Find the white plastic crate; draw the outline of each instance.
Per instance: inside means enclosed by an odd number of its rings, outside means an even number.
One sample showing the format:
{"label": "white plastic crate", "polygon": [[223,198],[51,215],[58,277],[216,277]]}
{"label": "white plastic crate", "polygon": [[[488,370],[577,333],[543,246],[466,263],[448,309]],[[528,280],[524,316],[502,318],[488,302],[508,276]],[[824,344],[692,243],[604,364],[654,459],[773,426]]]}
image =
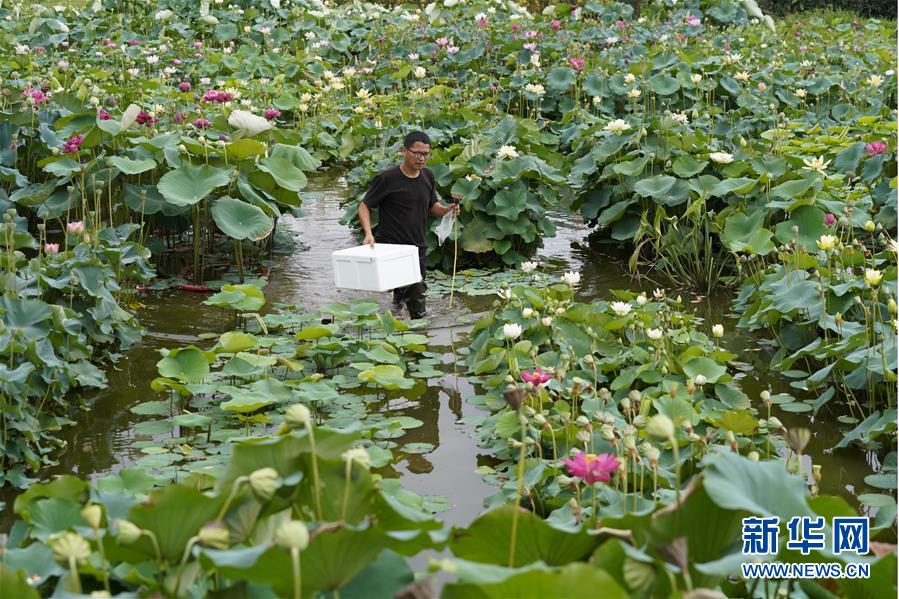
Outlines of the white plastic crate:
{"label": "white plastic crate", "polygon": [[385,291],[413,284],[422,280],[419,263],[418,247],[411,245],[403,245],[380,243],[375,243],[374,248],[368,245],[364,245],[333,252],[331,256],[334,273],[335,286],[339,288],[374,291]]}

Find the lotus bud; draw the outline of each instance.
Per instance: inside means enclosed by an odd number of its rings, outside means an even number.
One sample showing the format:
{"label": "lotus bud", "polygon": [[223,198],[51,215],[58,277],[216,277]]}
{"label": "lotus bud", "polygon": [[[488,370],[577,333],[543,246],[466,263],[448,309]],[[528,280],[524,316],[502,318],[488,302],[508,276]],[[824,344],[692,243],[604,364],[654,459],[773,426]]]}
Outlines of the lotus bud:
{"label": "lotus bud", "polygon": [[812,477],[815,482],[818,483],[822,480],[822,465],[818,464],[814,464],[812,467]]}
{"label": "lotus bud", "polygon": [[119,542],[123,544],[130,544],[135,542],[142,536],[143,532],[140,528],[133,523],[127,520],[119,519],[116,524],[117,534],[116,532],[116,537]]}
{"label": "lotus bud", "polygon": [[629,451],[636,451],[636,447],[635,438],[633,434],[625,434],[622,438],[622,444],[625,449]]}
{"label": "lotus bud", "polygon": [[504,380],[507,384],[513,385],[515,383],[515,379],[511,375],[507,375]]}
{"label": "lotus bud", "polygon": [[702,438],[696,433],[691,431],[688,435],[688,437],[691,443],[698,443],[702,441]]}
{"label": "lotus bud", "polygon": [[889,313],[894,314],[898,313],[897,312],[897,305],[896,301],[892,298],[890,298],[887,305]]}
{"label": "lotus bud", "polygon": [[287,408],[285,415],[285,420],[290,426],[295,428],[304,427],[311,427],[312,423],[312,418],[310,410],[304,404],[293,404]]}
{"label": "lotus bud", "polygon": [[216,549],[225,550],[229,548],[230,544],[230,537],[228,529],[222,522],[212,522],[202,527],[197,534],[198,540],[202,545]]}
{"label": "lotus bud", "polygon": [[183,153],[187,153],[189,151],[188,150],[185,144],[179,144],[178,147],[179,152]]}
{"label": "lotus bud", "polygon": [[275,543],[279,546],[286,549],[295,549],[302,551],[308,547],[309,541],[309,533],[307,527],[302,521],[290,520],[281,524],[278,528],[275,535]]}
{"label": "lotus bud", "polygon": [[595,364],[595,359],[593,355],[591,354],[586,354],[583,359],[586,364],[591,365],[591,366]]}
{"label": "lotus bud", "polygon": [[615,429],[612,425],[608,424],[603,424],[600,429],[601,436],[608,441],[614,441],[616,437]]}
{"label": "lotus bud", "polygon": [[73,559],[80,564],[85,563],[90,557],[91,551],[89,543],[82,536],[70,531],[51,536],[49,544],[53,551],[54,560],[66,563]]}
{"label": "lotus bud", "polygon": [[370,457],[366,449],[362,447],[354,447],[342,453],[341,456],[346,462],[355,462],[367,470],[370,469],[371,463]]}
{"label": "lotus bud", "polygon": [[764,390],[760,393],[760,397],[763,402],[766,406],[770,406],[771,402],[771,395],[770,391],[766,390]]}
{"label": "lotus bud", "polygon": [[754,462],[758,462],[760,458],[759,452],[755,451],[751,451],[747,456],[750,460]]}
{"label": "lotus bud", "polygon": [[875,223],[873,221],[869,220],[864,223],[864,227],[865,231],[870,232],[874,232],[876,229]]}
{"label": "lotus bud", "polygon": [[533,417],[534,421],[539,427],[543,427],[548,424],[546,419],[543,415],[538,413]]}
{"label": "lotus bud", "polygon": [[87,504],[80,512],[81,516],[89,525],[93,529],[99,529],[102,521],[102,508],[96,504]]}
{"label": "lotus bud", "polygon": [[630,400],[629,397],[624,397],[620,402],[620,404],[622,408],[625,412],[629,412],[631,409],[632,405]]}
{"label": "lotus bud", "polygon": [[611,392],[605,387],[603,387],[599,389],[598,394],[601,399],[606,400],[610,399],[611,397]]}
{"label": "lotus bud", "polygon": [[628,399],[632,402],[636,403],[640,402],[641,398],[641,392],[637,390],[634,389],[629,391],[628,395]]}
{"label": "lotus bud", "polygon": [[273,467],[265,467],[256,470],[250,474],[248,478],[250,487],[253,492],[260,500],[267,501],[273,496],[278,487],[279,477],[278,473]]}
{"label": "lotus bud", "polygon": [[651,435],[662,438],[669,439],[673,439],[675,431],[674,425],[672,421],[668,416],[661,414],[655,414],[649,421],[647,428],[647,432]]}
{"label": "lotus bud", "polygon": [[701,387],[707,383],[707,379],[704,375],[700,374],[698,374],[695,378],[695,384],[700,387]]}
{"label": "lotus bud", "polygon": [[520,448],[523,444],[523,443],[513,438],[509,438],[508,441],[509,445],[513,448]]}
{"label": "lotus bud", "polygon": [[657,464],[660,457],[660,449],[654,446],[650,445],[644,449],[644,453],[649,461],[651,465]]}

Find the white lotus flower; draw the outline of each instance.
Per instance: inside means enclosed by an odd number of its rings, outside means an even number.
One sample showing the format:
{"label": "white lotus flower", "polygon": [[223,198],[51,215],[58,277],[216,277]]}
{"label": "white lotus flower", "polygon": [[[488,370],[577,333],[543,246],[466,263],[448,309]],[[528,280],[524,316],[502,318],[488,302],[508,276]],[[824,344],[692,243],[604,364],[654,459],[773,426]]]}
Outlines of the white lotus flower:
{"label": "white lotus flower", "polygon": [[537,268],[537,262],[528,261],[521,264],[521,270],[526,273],[529,273]]}
{"label": "white lotus flower", "polygon": [[604,130],[612,132],[618,135],[631,128],[629,124],[622,119],[616,119],[609,122],[604,128]]}
{"label": "white lotus flower", "polygon": [[743,82],[749,81],[750,76],[748,72],[746,71],[742,71],[744,72],[739,72],[734,75],[734,79],[738,81],[745,81]]}
{"label": "white lotus flower", "polygon": [[629,91],[627,95],[630,97],[635,99],[641,97],[642,93],[640,89],[634,88]]}
{"label": "white lotus flower", "polygon": [[691,79],[692,83],[697,84],[699,84],[702,80],[702,75],[700,74],[693,74],[692,76],[691,74]]}
{"label": "white lotus flower", "polygon": [[562,276],[563,282],[572,287],[576,286],[580,281],[581,277],[580,273],[572,271],[567,271]]}
{"label": "white lotus flower", "polygon": [[507,288],[499,290],[496,294],[500,299],[507,300],[511,299],[512,295],[511,289]]}
{"label": "white lotus flower", "polygon": [[173,10],[165,9],[159,11],[155,14],[154,18],[158,21],[164,22],[169,20],[174,14]]}
{"label": "white lotus flower", "polygon": [[126,109],[123,114],[121,121],[120,132],[127,130],[135,121],[141,110],[139,106],[132,103]]}
{"label": "white lotus flower", "polygon": [[715,153],[710,153],[709,158],[714,162],[721,164],[728,164],[733,162],[733,155],[729,153],[723,152],[713,152]]}
{"label": "white lotus flower", "polygon": [[707,377],[701,374],[697,374],[694,380],[694,381],[696,385],[701,387],[707,383]]}
{"label": "white lotus flower", "polygon": [[544,326],[548,327],[552,325],[553,319],[552,317],[548,316],[541,318],[541,322]]}
{"label": "white lotus flower", "polygon": [[272,123],[264,118],[242,110],[234,110],[229,117],[228,123],[232,128],[244,131],[246,135],[251,137],[268,130],[272,129]]}
{"label": "white lotus flower", "polygon": [[810,170],[819,172],[825,175],[825,170],[830,163],[830,161],[825,161],[823,156],[818,157],[814,157],[810,159],[803,159],[805,165],[802,170]]}
{"label": "white lotus flower", "polygon": [[663,336],[663,331],[660,329],[647,329],[646,334],[649,339],[654,340],[660,340]]}
{"label": "white lotus flower", "polygon": [[635,83],[636,79],[635,75],[631,73],[627,73],[624,77],[624,79],[625,83],[630,84],[631,84]]}
{"label": "white lotus flower", "polygon": [[527,319],[532,317],[534,313],[533,309],[529,307],[525,307],[522,311],[522,316]]}
{"label": "white lotus flower", "polygon": [[723,337],[724,333],[724,328],[722,324],[715,324],[712,328],[712,333],[714,337],[719,338]]}
{"label": "white lotus flower", "polygon": [[512,340],[518,338],[522,333],[522,327],[516,323],[508,323],[503,325],[503,334],[504,338],[508,340]]}
{"label": "white lotus flower", "polygon": [[423,66],[419,66],[414,69],[413,73],[415,77],[420,79],[424,77],[426,74],[426,70]]}
{"label": "white lotus flower", "polygon": [[518,153],[514,146],[510,145],[504,145],[497,151],[497,159],[513,158],[518,157]]}
{"label": "white lotus flower", "polygon": [[159,59],[160,58],[156,55],[150,55],[146,57],[146,62],[151,65],[158,63]]}
{"label": "white lotus flower", "polygon": [[799,89],[794,90],[794,94],[798,97],[801,98],[805,98],[807,95],[807,91],[801,88],[797,88]]}
{"label": "white lotus flower", "polygon": [[201,17],[201,20],[205,23],[209,25],[217,25],[219,22],[218,18],[212,15],[206,15]]}
{"label": "white lotus flower", "polygon": [[611,302],[609,305],[611,309],[616,315],[620,316],[624,316],[628,314],[631,310],[631,306],[629,302],[619,301]]}
{"label": "white lotus flower", "polygon": [[882,77],[878,75],[874,74],[869,77],[866,82],[873,87],[879,87],[884,81]]}
{"label": "white lotus flower", "polygon": [[281,0],[269,0],[272,7],[272,8],[276,10],[280,9],[281,5]]}
{"label": "white lotus flower", "polygon": [[539,96],[543,96],[545,93],[545,89],[543,85],[539,84],[525,84],[525,90],[530,93]]}
{"label": "white lotus flower", "polygon": [[874,287],[880,284],[883,274],[880,270],[866,268],[864,274],[864,279],[866,284],[870,287]]}
{"label": "white lotus flower", "polygon": [[834,248],[837,242],[837,237],[830,235],[823,235],[815,242],[821,250],[827,251]]}
{"label": "white lotus flower", "polygon": [[539,68],[540,64],[540,54],[536,52],[535,52],[533,53],[532,53],[529,60],[530,64],[538,68]]}

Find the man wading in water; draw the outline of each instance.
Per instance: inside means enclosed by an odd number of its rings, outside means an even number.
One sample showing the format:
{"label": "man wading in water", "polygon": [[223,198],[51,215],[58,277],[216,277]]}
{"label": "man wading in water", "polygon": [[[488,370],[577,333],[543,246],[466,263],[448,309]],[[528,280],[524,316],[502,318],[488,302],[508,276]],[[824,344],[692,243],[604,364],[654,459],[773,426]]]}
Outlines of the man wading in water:
{"label": "man wading in water", "polygon": [[[364,243],[374,247],[375,242],[393,244],[414,245],[418,247],[420,268],[423,279],[426,271],[427,233],[428,214],[441,217],[453,210],[458,214],[459,206],[455,203],[444,205],[439,203],[435,189],[435,180],[433,172],[424,166],[430,155],[430,139],[424,132],[416,131],[408,134],[403,141],[403,162],[379,173],[373,178],[359,207],[359,216],[365,236]],[[393,303],[399,307],[405,302],[412,319],[424,318],[426,311],[425,299],[427,288],[423,281],[393,290]],[[378,222],[374,236],[371,225],[371,209],[378,209]]]}

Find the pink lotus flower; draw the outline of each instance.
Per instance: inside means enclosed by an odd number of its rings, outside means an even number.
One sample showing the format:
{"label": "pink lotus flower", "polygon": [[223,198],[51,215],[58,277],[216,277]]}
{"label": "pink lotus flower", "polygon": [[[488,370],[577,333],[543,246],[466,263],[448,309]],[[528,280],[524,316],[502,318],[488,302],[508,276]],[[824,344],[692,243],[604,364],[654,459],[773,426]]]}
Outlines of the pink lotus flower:
{"label": "pink lotus flower", "polygon": [[191,91],[191,85],[190,83],[186,81],[181,81],[183,82],[179,83],[178,88],[181,92],[187,92]]}
{"label": "pink lotus flower", "polygon": [[561,23],[557,20],[553,20],[551,23],[551,28],[556,31],[561,29],[562,27]]}
{"label": "pink lotus flower", "polygon": [[530,42],[523,44],[523,48],[533,52],[536,50],[537,46],[538,45],[534,42]]}
{"label": "pink lotus flower", "polygon": [[81,221],[68,222],[66,227],[69,234],[77,236],[82,234],[84,230],[84,223]]}
{"label": "pink lotus flower", "polygon": [[618,20],[615,25],[618,30],[622,30],[626,29],[627,25],[627,23],[623,20]]}
{"label": "pink lotus flower", "polygon": [[150,127],[158,121],[158,120],[155,116],[151,116],[147,111],[141,111],[135,119],[138,125],[144,125]]}
{"label": "pink lotus flower", "polygon": [[210,121],[204,118],[198,118],[193,121],[193,126],[199,129],[205,129],[209,128],[211,124]]}
{"label": "pink lotus flower", "polygon": [[569,64],[577,71],[579,72],[583,70],[585,63],[584,59],[579,57],[571,57],[569,60]]}
{"label": "pink lotus flower", "polygon": [[98,111],[97,118],[104,121],[106,120],[110,120],[113,118],[112,117],[105,109],[101,108]]}
{"label": "pink lotus flower", "polygon": [[46,243],[44,246],[44,253],[48,255],[56,255],[59,251],[59,243]]}
{"label": "pink lotus flower", "polygon": [[281,115],[281,111],[273,108],[268,108],[264,110],[263,115],[265,119],[269,120],[278,119]]}
{"label": "pink lotus flower", "polygon": [[689,15],[686,19],[687,24],[690,26],[697,26],[701,24],[701,19],[694,15]]}
{"label": "pink lotus flower", "polygon": [[450,46],[445,49],[447,53],[452,55],[458,53],[461,49],[457,46]]}
{"label": "pink lotus flower", "polygon": [[207,90],[202,97],[201,102],[207,102],[224,103],[232,100],[233,98],[231,93],[223,91],[215,90]]}
{"label": "pink lotus flower", "polygon": [[540,386],[546,384],[552,379],[552,375],[548,373],[545,373],[539,369],[536,369],[531,372],[525,371],[521,371],[521,377],[524,382],[531,383],[535,386]]}
{"label": "pink lotus flower", "polygon": [[40,89],[32,87],[27,87],[20,95],[24,97],[32,97],[34,108],[37,108],[43,104],[48,104],[49,97]]}
{"label": "pink lotus flower", "polygon": [[488,23],[487,19],[482,17],[477,21],[478,27],[482,28],[486,27]]}
{"label": "pink lotus flower", "polygon": [[439,46],[445,46],[449,44],[449,40],[445,37],[440,37],[435,40],[435,43]]}
{"label": "pink lotus flower", "polygon": [[871,156],[880,155],[884,154],[888,148],[888,145],[883,141],[873,141],[875,142],[868,143],[865,148],[867,154]]}
{"label": "pink lotus flower", "polygon": [[570,475],[583,479],[586,483],[591,485],[595,482],[609,482],[613,473],[618,470],[620,463],[614,455],[604,453],[597,455],[578,452],[573,459],[565,458],[561,459],[567,468]]}
{"label": "pink lotus flower", "polygon": [[138,41],[137,39],[132,39],[128,42],[130,46],[137,46],[139,42]]}
{"label": "pink lotus flower", "polygon": [[70,154],[77,153],[80,147],[84,140],[84,136],[79,134],[71,137],[63,144],[62,152],[66,154]]}
{"label": "pink lotus flower", "polygon": [[511,31],[513,31],[514,32],[519,30],[520,29],[520,25],[516,23],[513,23],[511,26]]}
{"label": "pink lotus flower", "polygon": [[828,227],[832,227],[836,222],[836,218],[834,214],[829,213],[825,215],[824,220],[824,225]]}
{"label": "pink lotus flower", "polygon": [[183,121],[187,118],[188,114],[184,112],[177,111],[173,116],[173,122],[175,123],[179,123]]}

